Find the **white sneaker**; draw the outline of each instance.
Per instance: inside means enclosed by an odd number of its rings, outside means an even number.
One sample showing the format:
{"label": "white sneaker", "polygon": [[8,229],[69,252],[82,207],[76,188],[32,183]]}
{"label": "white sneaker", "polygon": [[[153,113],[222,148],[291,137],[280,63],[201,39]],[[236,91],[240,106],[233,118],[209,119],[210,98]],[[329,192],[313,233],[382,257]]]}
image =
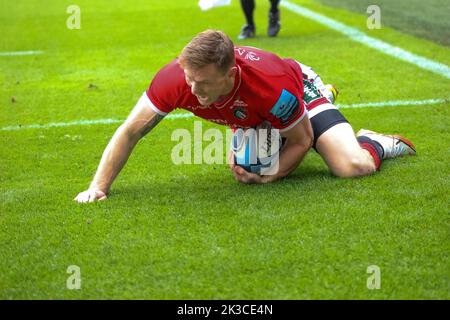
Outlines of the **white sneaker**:
{"label": "white sneaker", "polygon": [[416,155],[416,149],[413,143],[405,138],[401,136],[397,135],[387,135],[376,133],[376,132],[364,129],[360,129],[356,135],[357,136],[365,136],[379,143],[382,147],[384,152],[383,159],[399,157],[405,155]]}

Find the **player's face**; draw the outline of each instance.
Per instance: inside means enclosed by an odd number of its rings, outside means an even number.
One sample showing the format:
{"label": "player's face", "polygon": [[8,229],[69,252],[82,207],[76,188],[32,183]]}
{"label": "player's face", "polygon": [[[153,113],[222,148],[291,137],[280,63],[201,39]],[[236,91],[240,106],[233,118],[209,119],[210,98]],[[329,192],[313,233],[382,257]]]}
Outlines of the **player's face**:
{"label": "player's face", "polygon": [[216,102],[220,97],[228,94],[232,90],[234,83],[235,67],[232,68],[224,74],[214,65],[210,64],[200,69],[192,70],[186,67],[184,70],[186,82],[191,89],[192,94],[196,96],[200,104],[206,106]]}

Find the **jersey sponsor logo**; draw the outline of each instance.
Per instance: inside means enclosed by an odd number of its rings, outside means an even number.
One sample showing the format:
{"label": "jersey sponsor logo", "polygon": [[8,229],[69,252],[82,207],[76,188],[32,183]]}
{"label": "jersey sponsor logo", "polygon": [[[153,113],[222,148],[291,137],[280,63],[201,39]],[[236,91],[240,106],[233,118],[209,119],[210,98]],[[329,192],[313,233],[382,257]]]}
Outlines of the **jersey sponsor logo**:
{"label": "jersey sponsor logo", "polygon": [[198,109],[208,109],[212,107],[209,105],[205,106],[201,105],[196,105],[198,106],[187,106],[187,109],[190,109],[194,111]]}
{"label": "jersey sponsor logo", "polygon": [[248,104],[241,100],[240,99],[239,95],[230,107],[231,109],[237,107],[247,107],[248,105]]}
{"label": "jersey sponsor logo", "polygon": [[251,51],[248,51],[242,48],[236,48],[235,50],[237,51],[240,56],[242,56],[245,54],[244,58],[245,60],[258,61],[260,60],[260,57],[255,53]]}
{"label": "jersey sponsor logo", "polygon": [[248,52],[245,57],[244,59],[254,61],[258,61],[261,59],[253,52]]}
{"label": "jersey sponsor logo", "polygon": [[225,125],[229,124],[229,122],[227,120],[223,119],[212,119],[204,118],[207,120],[218,124]]}
{"label": "jersey sponsor logo", "polygon": [[300,110],[299,106],[300,107],[298,99],[291,93],[287,89],[283,89],[281,94],[278,100],[269,112],[276,117],[281,120],[281,125],[284,125],[290,122],[297,115]]}
{"label": "jersey sponsor logo", "polygon": [[322,96],[320,92],[316,86],[314,85],[313,80],[303,79],[304,90],[304,94],[303,99],[307,104],[311,104],[311,102],[320,98],[322,98]]}
{"label": "jersey sponsor logo", "polygon": [[240,56],[241,56],[247,51],[245,49],[239,48],[234,49],[237,51]]}

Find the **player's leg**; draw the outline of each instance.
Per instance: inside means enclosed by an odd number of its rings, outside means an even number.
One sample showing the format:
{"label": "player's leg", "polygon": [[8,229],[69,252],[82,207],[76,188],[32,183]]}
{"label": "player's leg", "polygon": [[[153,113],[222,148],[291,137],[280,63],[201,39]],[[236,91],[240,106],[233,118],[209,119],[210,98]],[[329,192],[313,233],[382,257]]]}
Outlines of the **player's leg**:
{"label": "player's leg", "polygon": [[376,132],[364,129],[360,129],[356,135],[358,141],[364,141],[370,139],[377,142],[382,147],[383,151],[382,159],[386,159],[393,158],[404,155],[412,155],[416,154],[416,150],[414,144],[410,141],[402,136],[396,135],[388,135],[376,133]]}
{"label": "player's leg", "polygon": [[[385,135],[362,129],[358,133],[356,137],[350,124],[345,122],[341,122],[320,133],[315,143],[316,149],[335,176],[344,177],[351,177],[367,175],[371,174],[380,168],[381,164],[384,159],[393,158],[405,155],[413,155],[416,153],[414,145],[408,140],[403,137],[396,135]],[[322,119],[314,117],[310,119],[313,125],[313,130],[318,130],[323,124],[318,124]],[[317,117],[323,117],[326,113],[321,113]]]}
{"label": "player's leg", "polygon": [[[315,147],[317,151],[321,156],[333,174],[339,177],[351,177],[368,175],[373,173],[380,167],[382,156],[380,148],[372,141],[359,142],[356,138],[353,130],[350,124],[343,120],[333,125],[328,129],[324,130],[319,128],[324,123],[318,124],[324,119],[333,117],[333,114],[327,114],[327,112],[323,112],[315,117],[311,118],[311,122],[315,124],[316,131],[318,127],[319,131],[315,134],[320,134],[316,142]],[[337,120],[339,116],[334,116]]]}
{"label": "player's leg", "polygon": [[280,24],[280,12],[278,6],[278,5],[280,1],[278,0],[270,0],[271,6],[269,11],[268,26],[268,36],[271,37],[275,37],[278,33],[280,29],[281,25]]}
{"label": "player's leg", "polygon": [[255,4],[254,0],[241,0],[240,3],[245,16],[246,21],[246,25],[243,26],[240,34],[237,39],[242,39],[253,38],[255,35],[256,29],[254,21],[253,14],[255,8]]}
{"label": "player's leg", "polygon": [[300,64],[303,74],[304,93],[303,100],[306,106],[313,130],[314,136],[314,147],[334,174],[341,177],[351,177],[371,174],[380,168],[382,160],[408,154],[415,154],[415,147],[411,142],[402,137],[385,135],[366,130],[360,130],[356,137],[351,126],[337,108],[332,104],[337,96],[337,90],[332,86],[323,84],[322,80],[310,67]]}

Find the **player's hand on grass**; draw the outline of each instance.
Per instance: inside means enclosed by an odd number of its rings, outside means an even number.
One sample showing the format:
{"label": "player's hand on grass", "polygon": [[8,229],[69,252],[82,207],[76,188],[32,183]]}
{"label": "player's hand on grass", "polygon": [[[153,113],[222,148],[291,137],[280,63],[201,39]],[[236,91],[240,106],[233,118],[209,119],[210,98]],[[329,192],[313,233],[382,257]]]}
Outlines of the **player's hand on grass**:
{"label": "player's hand on grass", "polygon": [[92,202],[106,200],[107,198],[106,194],[102,191],[97,189],[89,189],[87,190],[79,193],[74,199],[74,201],[76,201],[79,203],[90,203]]}
{"label": "player's hand on grass", "polygon": [[234,156],[232,150],[228,155],[228,163],[233,174],[236,180],[242,183],[248,184],[263,183],[262,177],[260,175],[252,173],[249,172],[234,163]]}
{"label": "player's hand on grass", "polygon": [[253,173],[251,173],[247,171],[241,167],[234,164],[234,168],[232,170],[234,176],[236,180],[242,183],[246,184],[250,184],[263,183],[262,177],[260,175]]}

